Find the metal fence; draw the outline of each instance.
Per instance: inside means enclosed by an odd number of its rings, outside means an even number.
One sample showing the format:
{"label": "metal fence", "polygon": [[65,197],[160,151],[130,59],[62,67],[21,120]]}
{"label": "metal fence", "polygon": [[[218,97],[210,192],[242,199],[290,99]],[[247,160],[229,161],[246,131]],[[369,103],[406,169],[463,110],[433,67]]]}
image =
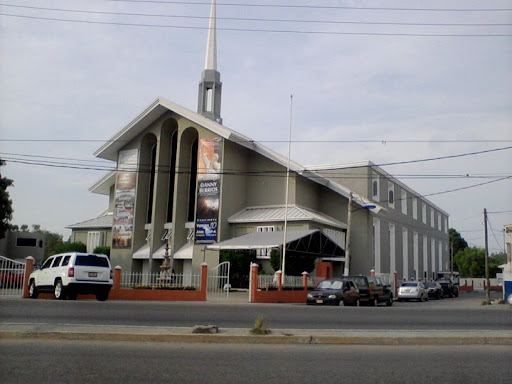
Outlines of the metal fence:
{"label": "metal fence", "polygon": [[25,263],[9,259],[3,256],[0,256],[0,296],[4,297],[8,296],[12,296],[14,297],[23,295],[23,288],[25,283],[24,279],[25,275]]}
{"label": "metal fence", "polygon": [[156,273],[123,272],[121,275],[121,279],[120,288],[152,288],[159,287],[172,288],[193,287],[196,289],[200,289],[201,278],[201,274],[182,274],[170,273],[168,274]]}
{"label": "metal fence", "polygon": [[[259,274],[258,277],[258,289],[268,290],[269,289],[277,289],[278,285],[277,279],[275,275],[271,275]],[[283,288],[292,289],[298,289],[303,288],[303,276],[292,276],[284,275]],[[313,287],[318,283],[317,279],[313,276],[308,276],[308,287]]]}

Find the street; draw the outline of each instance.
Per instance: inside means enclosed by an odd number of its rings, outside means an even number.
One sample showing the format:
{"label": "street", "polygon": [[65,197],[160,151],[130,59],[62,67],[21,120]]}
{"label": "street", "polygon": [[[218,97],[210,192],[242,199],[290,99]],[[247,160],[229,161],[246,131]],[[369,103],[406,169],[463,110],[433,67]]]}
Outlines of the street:
{"label": "street", "polygon": [[310,383],[314,382],[355,383],[511,383],[512,369],[510,358],[512,351],[511,346],[422,346],[327,346],[295,345],[291,346],[275,345],[222,345],[200,344],[50,340],[2,340],[0,346],[2,383],[164,383],[211,384],[242,383]]}
{"label": "street", "polygon": [[221,328],[252,328],[257,316],[263,316],[266,326],[276,329],[332,329],[365,330],[508,330],[512,330],[512,310],[506,305],[483,307],[479,304],[484,297],[482,293],[462,294],[458,299],[433,300],[425,303],[412,302],[396,303],[391,307],[334,307],[308,306],[301,304],[262,304],[182,302],[148,302],[114,301],[100,302],[93,300],[63,301],[52,300],[0,299],[0,323],[75,324],[100,325],[156,326],[192,327],[199,324],[214,324]]}

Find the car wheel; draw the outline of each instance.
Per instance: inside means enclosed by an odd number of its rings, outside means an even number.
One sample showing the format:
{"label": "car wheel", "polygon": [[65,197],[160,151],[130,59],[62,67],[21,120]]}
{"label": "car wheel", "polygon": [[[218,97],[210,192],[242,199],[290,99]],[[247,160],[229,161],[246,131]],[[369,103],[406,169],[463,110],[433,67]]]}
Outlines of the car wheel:
{"label": "car wheel", "polygon": [[99,301],[106,301],[108,298],[109,292],[108,290],[104,290],[96,293],[96,299]]}
{"label": "car wheel", "polygon": [[454,296],[457,298],[459,296],[459,292],[457,291],[456,291]]}
{"label": "car wheel", "polygon": [[339,306],[345,306],[345,303],[343,299],[340,299],[338,303]]}
{"label": "car wheel", "polygon": [[358,297],[355,303],[355,306],[358,307],[360,306],[360,300]]}
{"label": "car wheel", "polygon": [[372,302],[371,300],[371,305],[375,307],[378,306],[378,297],[376,296],[374,296]]}
{"label": "car wheel", "polygon": [[32,280],[29,285],[29,297],[35,299],[38,297],[38,291],[34,280]]}
{"label": "car wheel", "polygon": [[58,280],[55,285],[54,290],[55,299],[62,300],[65,298],[65,289],[62,284],[62,280]]}
{"label": "car wheel", "polygon": [[387,302],[386,303],[387,306],[392,306],[393,304],[393,298],[390,294],[390,296]]}

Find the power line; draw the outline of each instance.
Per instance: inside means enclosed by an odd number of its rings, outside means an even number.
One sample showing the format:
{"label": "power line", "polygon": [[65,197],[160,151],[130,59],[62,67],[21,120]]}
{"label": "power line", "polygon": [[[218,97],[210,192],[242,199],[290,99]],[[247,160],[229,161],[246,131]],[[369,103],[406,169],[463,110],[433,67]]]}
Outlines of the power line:
{"label": "power line", "polygon": [[[334,24],[365,25],[381,25],[404,26],[436,26],[459,27],[486,27],[511,26],[512,23],[422,23],[400,22],[380,22],[358,21],[321,20],[293,19],[280,19],[258,18],[224,17],[217,16],[216,20],[239,21],[274,22],[281,23],[287,22],[296,23]],[[95,11],[74,9],[54,8],[40,7],[19,5],[0,3],[0,6],[28,9],[61,12],[79,13],[101,15],[127,16],[148,17],[188,19],[209,19],[209,16],[172,15],[166,14],[133,13],[127,12]]]}
{"label": "power line", "polygon": [[[408,8],[386,7],[365,7],[343,6],[330,6],[308,5],[296,5],[290,4],[286,5],[278,4],[229,3],[216,3],[217,6],[257,7],[270,8],[293,8],[316,9],[339,9],[344,10],[348,9],[357,10],[397,11],[418,11],[422,12],[426,11],[439,12],[507,12],[512,11],[512,8],[480,8],[476,9],[468,8]],[[165,4],[176,4],[199,5],[205,5],[209,6],[210,2],[182,1],[173,1],[169,0],[165,1],[149,0],[105,0],[112,2],[142,3]]]}
{"label": "power line", "polygon": [[[235,28],[217,27],[217,30],[235,32],[255,32],[285,34],[302,34],[325,35],[344,35],[367,36],[391,36],[414,37],[510,37],[512,34],[502,33],[464,33],[456,34],[440,33],[436,34],[420,33],[394,33],[372,32],[347,32],[325,31],[305,31],[286,29],[281,30],[273,29],[243,28]],[[1,16],[39,20],[76,23],[87,24],[108,25],[138,27],[159,28],[181,29],[192,30],[208,30],[208,27],[198,26],[184,26],[174,25],[152,24],[136,23],[114,22],[83,20],[78,20],[37,16],[19,15],[4,13],[0,13]]]}

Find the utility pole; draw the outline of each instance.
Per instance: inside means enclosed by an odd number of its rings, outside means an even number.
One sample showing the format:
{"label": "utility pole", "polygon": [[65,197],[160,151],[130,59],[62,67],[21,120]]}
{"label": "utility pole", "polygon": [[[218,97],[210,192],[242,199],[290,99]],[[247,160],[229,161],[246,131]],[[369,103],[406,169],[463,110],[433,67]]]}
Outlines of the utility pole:
{"label": "utility pole", "polygon": [[489,260],[488,249],[488,239],[487,218],[487,211],[484,207],[484,219],[485,247],[485,267],[486,289],[486,302],[488,306],[490,303],[490,289],[489,268]]}

